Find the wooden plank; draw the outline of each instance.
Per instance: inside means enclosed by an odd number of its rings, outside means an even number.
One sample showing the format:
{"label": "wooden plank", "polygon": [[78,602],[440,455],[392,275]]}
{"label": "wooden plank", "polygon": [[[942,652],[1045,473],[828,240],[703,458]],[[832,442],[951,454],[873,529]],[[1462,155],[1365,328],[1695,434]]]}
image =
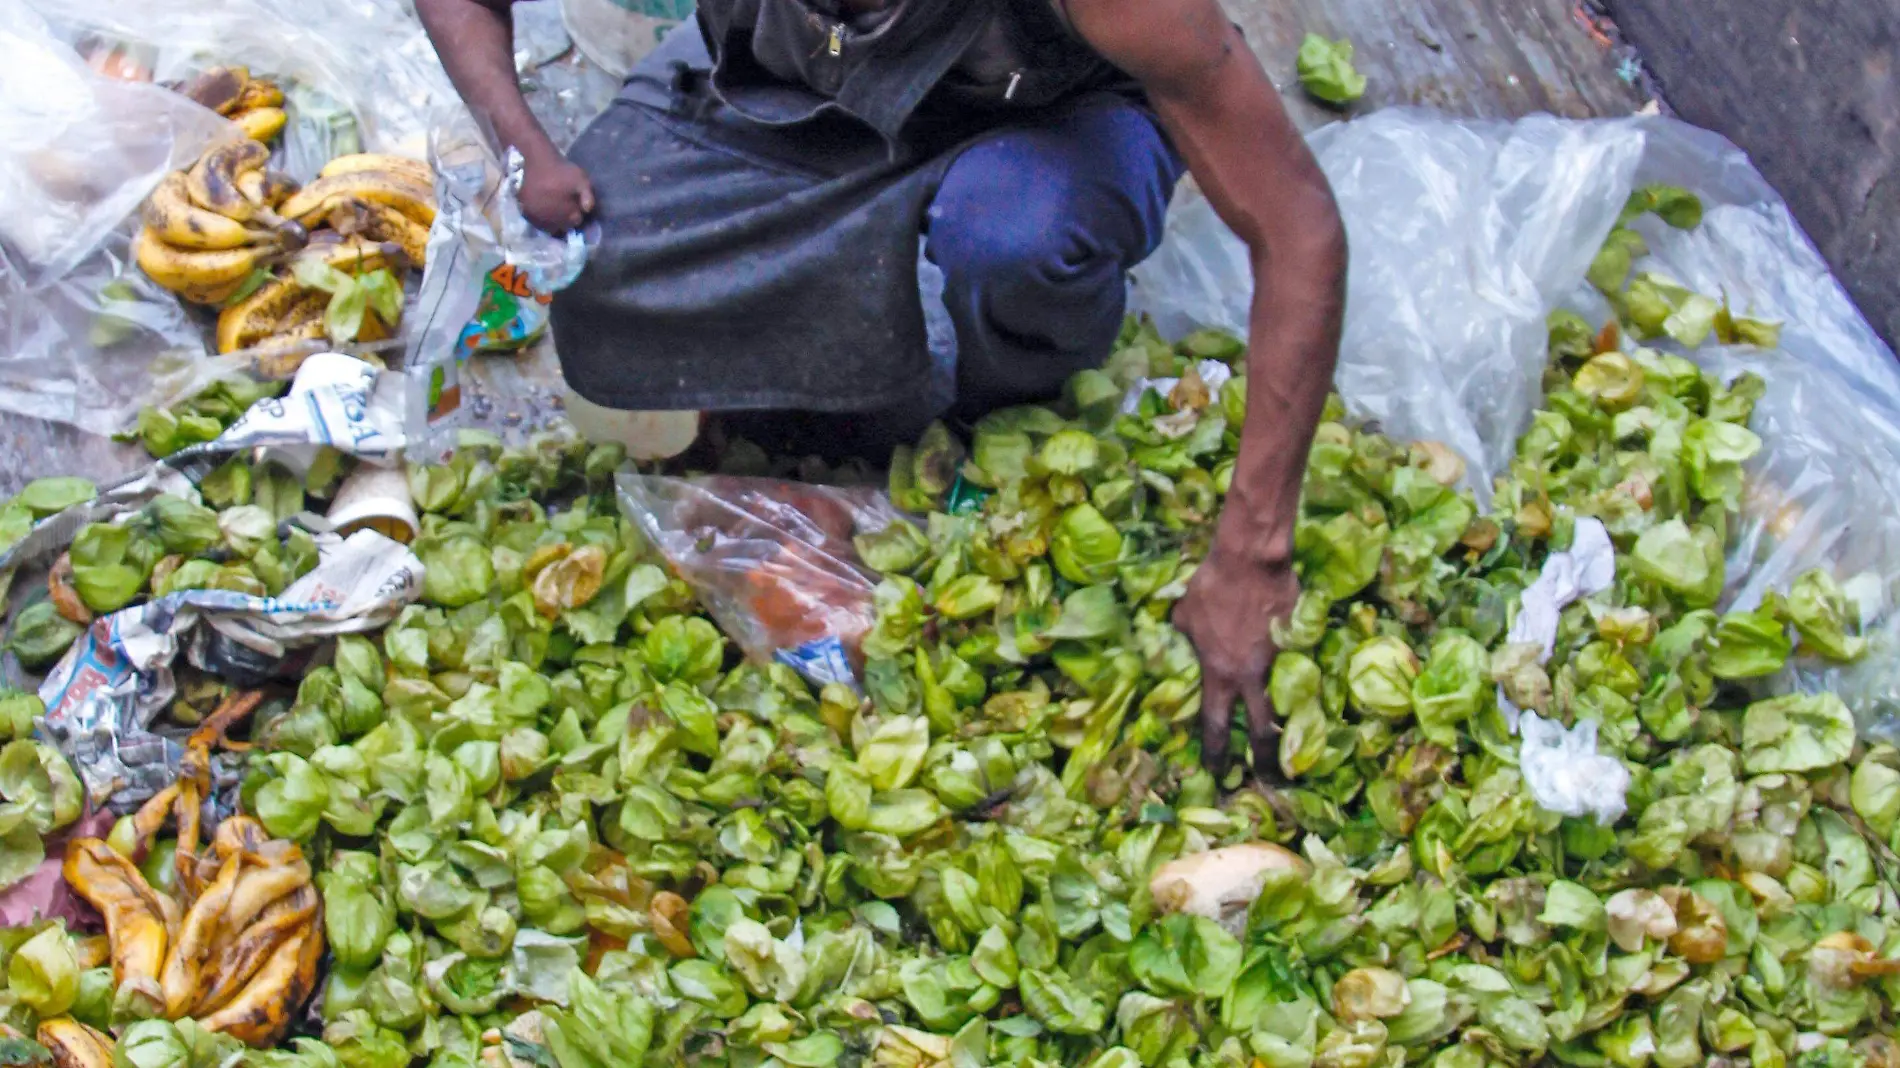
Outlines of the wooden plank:
{"label": "wooden plank", "polygon": [[1609,0],[1620,25],[1645,56],[1675,111],[1687,120],[1722,133],[1743,148],[1782,196],[1869,320],[1890,344],[1900,348],[1900,0]]}
{"label": "wooden plank", "polygon": [[1296,118],[1308,128],[1340,116],[1299,94],[1294,55],[1308,31],[1354,41],[1358,65],[1371,81],[1366,98],[1353,108],[1359,112],[1396,104],[1426,105],[1467,117],[1510,118],[1541,111],[1575,118],[1628,114],[1645,104],[1648,97],[1626,75],[1628,54],[1593,32],[1570,0],[1237,0],[1226,0],[1227,11],[1243,29],[1273,78],[1295,104]]}

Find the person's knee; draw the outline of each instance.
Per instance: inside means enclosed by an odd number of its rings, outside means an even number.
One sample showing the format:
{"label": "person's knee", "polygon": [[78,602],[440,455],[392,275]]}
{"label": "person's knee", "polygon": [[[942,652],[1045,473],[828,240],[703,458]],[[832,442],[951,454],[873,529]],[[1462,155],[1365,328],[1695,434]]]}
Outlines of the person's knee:
{"label": "person's knee", "polygon": [[1056,285],[1073,276],[1099,258],[1077,235],[1073,220],[1065,218],[1053,200],[1028,197],[1012,202],[1000,196],[983,204],[941,199],[931,208],[927,250],[932,261],[943,270],[949,285]]}

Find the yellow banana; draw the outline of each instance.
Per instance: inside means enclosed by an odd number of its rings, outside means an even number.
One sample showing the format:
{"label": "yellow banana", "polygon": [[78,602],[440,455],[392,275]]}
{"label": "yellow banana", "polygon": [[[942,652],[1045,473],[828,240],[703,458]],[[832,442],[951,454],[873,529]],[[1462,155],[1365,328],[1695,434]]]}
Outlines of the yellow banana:
{"label": "yellow banana", "polygon": [[235,853],[258,852],[271,840],[270,835],[256,819],[242,815],[234,815],[221,822],[213,834],[212,848],[221,861]]}
{"label": "yellow banana", "polygon": [[280,106],[255,107],[240,111],[231,117],[250,139],[260,143],[268,142],[278,136],[287,125],[287,113]]}
{"label": "yellow banana", "polygon": [[424,227],[432,225],[436,210],[432,188],[410,177],[386,171],[371,171],[348,172],[316,180],[286,201],[281,209],[284,216],[309,227],[321,221],[342,198],[351,197],[371,203],[388,205]]}
{"label": "yellow banana", "polygon": [[389,205],[368,202],[352,197],[344,197],[334,203],[327,216],[331,226],[340,232],[365,235],[378,241],[391,243],[399,247],[404,258],[410,265],[421,268],[426,262],[430,230]]}
{"label": "yellow banana", "polygon": [[187,172],[189,195],[200,207],[243,221],[251,216],[242,213],[254,208],[236,186],[238,176],[243,172],[263,168],[269,157],[269,148],[258,142],[246,138],[214,147],[203,155]]}
{"label": "yellow banana", "polygon": [[225,861],[218,875],[193,904],[184,919],[169,951],[161,975],[165,1018],[176,1019],[184,1015],[195,1002],[210,940],[234,893],[243,865],[242,856],[233,856]]}
{"label": "yellow banana", "polygon": [[265,909],[311,883],[310,865],[299,856],[280,863],[260,865],[254,861],[246,867],[220,921],[213,940],[213,947],[233,941],[244,932]]}
{"label": "yellow banana", "polygon": [[281,108],[285,101],[285,95],[280,87],[269,79],[249,78],[241,88],[232,106],[232,114],[241,113],[248,110],[263,108]]}
{"label": "yellow banana", "polygon": [[382,171],[410,178],[419,183],[433,188],[435,175],[432,167],[424,161],[400,156],[372,153],[362,153],[336,157],[324,166],[318,174],[321,179],[349,173],[368,171]]}
{"label": "yellow banana", "polygon": [[166,177],[143,205],[141,218],[163,243],[179,248],[198,250],[222,250],[276,242],[280,238],[276,231],[254,229],[226,216],[200,208],[189,198],[185,173],[176,171]]}
{"label": "yellow banana", "polygon": [[315,302],[319,311],[327,305],[327,295],[308,291],[291,277],[274,277],[242,300],[226,308],[220,313],[217,330],[218,350],[223,355],[250,347],[278,333],[294,320],[301,321],[297,314],[302,304]]}
{"label": "yellow banana", "polygon": [[319,231],[319,240],[301,250],[293,259],[293,265],[309,260],[320,262],[336,270],[353,275],[358,275],[406,262],[406,255],[396,243],[375,241],[363,236],[345,237],[330,231]]}
{"label": "yellow banana", "polygon": [[252,170],[240,175],[237,183],[240,191],[248,200],[274,209],[301,187],[291,176],[275,170]]}
{"label": "yellow banana", "polygon": [[103,916],[107,929],[115,984],[124,998],[129,990],[149,999],[149,1007],[155,1011],[162,1007],[162,989],[158,980],[169,942],[167,916],[176,911],[176,905],[150,886],[130,860],[113,850],[105,841],[94,838],[69,842],[63,866],[64,880]]}
{"label": "yellow banana", "polygon": [[198,1020],[199,1025],[209,1031],[226,1033],[256,1048],[263,1048],[271,1044],[287,1025],[295,1012],[299,1011],[314,985],[316,966],[322,954],[322,940],[314,916],[300,932],[279,944],[241,991],[224,1006]]}
{"label": "yellow banana", "polygon": [[199,74],[180,88],[179,92],[197,103],[222,115],[229,115],[235,110],[249,79],[248,69],[242,67],[212,67]]}
{"label": "yellow banana", "polygon": [[55,1068],[112,1068],[114,1043],[110,1038],[69,1016],[62,1016],[41,1020],[36,1035],[38,1042],[52,1054]]}
{"label": "yellow banana", "polygon": [[302,932],[316,916],[320,901],[315,888],[307,885],[272,904],[232,942],[214,955],[206,973],[212,979],[190,1012],[195,1017],[202,1017],[222,1008],[237,995],[283,943]]}
{"label": "yellow banana", "polygon": [[254,271],[274,261],[281,251],[268,245],[222,250],[185,250],[168,245],[148,226],[134,240],[134,256],[140,267],[153,281],[170,290],[195,299],[224,288],[226,297]]}
{"label": "yellow banana", "polygon": [[287,236],[301,240],[301,231],[290,226],[271,209],[247,198],[239,184],[240,176],[246,172],[263,168],[269,157],[269,149],[257,141],[245,139],[219,146],[204,154],[186,173],[188,194],[199,207],[243,222],[255,221],[265,226],[286,230]]}

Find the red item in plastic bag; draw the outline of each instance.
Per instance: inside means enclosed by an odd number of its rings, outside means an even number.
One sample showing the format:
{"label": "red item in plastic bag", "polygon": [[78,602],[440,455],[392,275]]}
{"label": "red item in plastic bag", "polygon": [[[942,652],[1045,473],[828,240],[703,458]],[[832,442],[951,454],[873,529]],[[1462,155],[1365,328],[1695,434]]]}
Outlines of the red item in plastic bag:
{"label": "red item in plastic bag", "polygon": [[629,475],[619,481],[623,508],[686,581],[722,628],[754,661],[788,663],[815,683],[854,682],[863,662],[860,643],[875,621],[873,595],[879,577],[861,564],[851,538],[880,530],[899,517],[883,491],[869,488],[838,488],[766,479],[723,477],[689,479]]}

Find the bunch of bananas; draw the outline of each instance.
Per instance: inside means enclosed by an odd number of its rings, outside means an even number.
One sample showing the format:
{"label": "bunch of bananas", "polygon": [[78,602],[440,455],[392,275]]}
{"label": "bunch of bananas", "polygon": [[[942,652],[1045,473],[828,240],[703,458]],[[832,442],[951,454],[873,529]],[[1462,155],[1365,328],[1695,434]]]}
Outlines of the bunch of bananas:
{"label": "bunch of bananas", "polygon": [[200,74],[180,88],[180,92],[201,105],[236,122],[252,140],[268,142],[282,131],[287,121],[284,91],[269,79],[253,78],[246,67],[213,67]]}
{"label": "bunch of bananas", "polygon": [[256,140],[246,140],[212,149],[191,168],[168,176],[146,203],[134,253],[141,269],[158,284],[190,301],[222,308],[216,335],[219,352],[288,347],[315,341],[375,341],[391,335],[401,307],[370,309],[350,320],[349,336],[336,336],[335,322],[326,315],[343,284],[315,285],[312,278],[361,278],[379,271],[391,271],[391,291],[399,291],[401,271],[425,263],[429,231],[436,212],[433,170],[422,161],[381,154],[356,154],[333,159],[307,188],[268,168],[269,148]]}
{"label": "bunch of bananas", "polygon": [[425,264],[429,231],[436,213],[433,170],[421,161],[381,154],[356,154],[333,159],[313,182],[276,205],[284,219],[308,233],[306,246],[282,260],[267,280],[223,310],[219,318],[217,344],[221,353],[320,339],[367,342],[389,337],[399,324],[400,303],[379,308],[372,303],[348,328],[352,336],[337,336],[337,322],[327,313],[344,296],[338,283],[313,284],[314,280],[341,275],[360,280],[385,270],[391,273],[391,293],[398,288],[402,270]]}
{"label": "bunch of bananas", "polygon": [[245,139],[214,147],[187,170],[168,174],[142,208],[143,227],[134,242],[133,254],[141,269],[159,285],[197,304],[218,305],[233,297],[259,272],[306,242],[307,231],[274,210],[298,189],[288,177],[266,169],[271,150],[261,142]]}
{"label": "bunch of bananas", "polygon": [[[219,824],[208,851],[199,853],[200,807],[209,786],[209,749],[233,723],[254,711],[262,695],[254,692],[229,698],[191,734],[181,778],[145,805],[130,821],[131,842],[117,843],[92,837],[69,843],[63,869],[66,882],[102,914],[113,975],[115,1015],[195,1019],[200,1026],[262,1049],[275,1041],[313,990],[323,949],[319,895],[312,883],[310,867],[295,843],[272,839],[257,820],[237,815]],[[61,1066],[101,1068],[111,1062],[111,1040],[68,1018],[43,1022],[39,1037]],[[150,884],[134,861],[170,819],[176,824],[176,897]]]}

